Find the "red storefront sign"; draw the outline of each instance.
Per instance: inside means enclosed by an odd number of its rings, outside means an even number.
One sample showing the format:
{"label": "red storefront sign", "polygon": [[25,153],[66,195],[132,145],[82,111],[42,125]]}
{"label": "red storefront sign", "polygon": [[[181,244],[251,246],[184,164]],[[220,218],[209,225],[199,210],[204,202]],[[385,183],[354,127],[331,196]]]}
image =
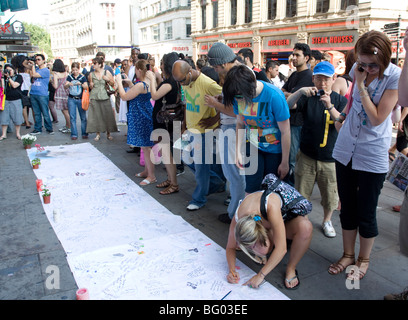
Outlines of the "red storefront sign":
{"label": "red storefront sign", "polygon": [[354,36],[352,35],[346,35],[344,36],[330,36],[316,37],[312,37],[311,40],[311,44],[344,44],[353,43],[354,39]]}

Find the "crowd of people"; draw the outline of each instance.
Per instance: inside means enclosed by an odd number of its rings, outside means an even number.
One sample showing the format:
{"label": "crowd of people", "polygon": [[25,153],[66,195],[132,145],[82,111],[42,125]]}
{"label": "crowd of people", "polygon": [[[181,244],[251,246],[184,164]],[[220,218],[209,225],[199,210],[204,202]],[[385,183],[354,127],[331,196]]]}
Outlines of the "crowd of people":
{"label": "crowd of people", "polygon": [[[405,90],[408,76],[407,63],[402,69],[391,63],[391,43],[384,33],[370,30],[359,38],[355,48],[346,54],[344,74],[337,75],[335,67],[319,52],[302,43],[295,43],[291,57],[293,71],[285,77],[276,61],[268,61],[264,69],[254,67],[252,50],[244,48],[236,54],[224,43],[218,42],[212,45],[206,58],[196,62],[175,52],[164,54],[158,69],[151,55],[141,54],[139,48],[133,48],[129,59],[116,59],[112,66],[107,65],[102,51],[93,59],[91,71],[81,70],[79,63],[73,63],[70,70],[58,59],[48,69],[44,56],[36,55],[35,62],[21,58],[5,66],[4,84],[7,103],[0,115],[3,141],[7,136],[7,126],[13,121],[18,139],[21,125],[32,126],[28,121],[28,110],[32,110],[34,117],[34,135],[42,133],[43,125],[49,134],[53,134],[53,122],[58,121],[54,108],[62,112],[66,123],[61,132],[70,134],[73,141],[79,137],[76,121],[78,111],[81,121],[81,137],[86,140],[93,133],[97,142],[105,131],[107,140],[113,140],[112,133],[118,132],[117,117],[128,125],[127,136],[128,152],[139,152],[144,161],[144,170],[136,174],[142,187],[156,182],[155,167],[159,153],[166,168],[167,179],[157,184],[161,194],[169,195],[181,190],[177,178],[187,165],[193,171],[196,185],[186,210],[195,212],[205,205],[209,194],[224,191],[229,185],[228,212],[220,215],[218,220],[230,224],[227,248],[227,259],[229,267],[228,282],[236,282],[240,279],[235,267],[236,249],[240,249],[253,259],[265,265],[248,283],[256,289],[287,253],[287,239],[292,240],[284,284],[287,289],[297,289],[300,283],[296,267],[308,249],[312,236],[313,227],[307,216],[313,210],[310,200],[315,182],[319,188],[323,210],[322,230],[326,237],[336,237],[336,232],[331,222],[333,211],[339,209],[344,251],[342,257],[328,268],[329,274],[338,275],[352,265],[357,266],[347,275],[350,280],[362,279],[368,271],[370,256],[378,230],[376,218],[376,208],[389,166],[389,150],[392,138],[393,114],[398,105],[408,107],[408,101]],[[90,89],[90,103],[88,113],[81,107],[82,93]],[[401,236],[401,248],[408,248],[406,236]],[[408,52],[408,37],[406,33],[403,45]],[[182,146],[181,151],[173,147],[177,140]]]}

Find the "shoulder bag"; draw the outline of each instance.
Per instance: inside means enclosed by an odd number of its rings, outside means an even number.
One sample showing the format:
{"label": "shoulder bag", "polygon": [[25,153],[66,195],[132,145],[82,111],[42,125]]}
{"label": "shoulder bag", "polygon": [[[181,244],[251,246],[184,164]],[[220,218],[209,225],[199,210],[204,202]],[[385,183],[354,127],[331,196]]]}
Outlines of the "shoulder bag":
{"label": "shoulder bag", "polygon": [[[105,88],[108,95],[110,96],[115,93],[116,90],[110,85],[108,81],[105,81]],[[106,69],[104,73],[106,76]]]}
{"label": "shoulder bag", "polygon": [[176,121],[183,121],[184,117],[185,102],[181,100],[181,95],[180,88],[178,88],[178,91],[177,100],[175,104],[167,104],[165,97],[163,97],[162,103],[163,105],[160,111],[157,113],[156,118],[158,123],[164,123],[168,124],[169,122]]}

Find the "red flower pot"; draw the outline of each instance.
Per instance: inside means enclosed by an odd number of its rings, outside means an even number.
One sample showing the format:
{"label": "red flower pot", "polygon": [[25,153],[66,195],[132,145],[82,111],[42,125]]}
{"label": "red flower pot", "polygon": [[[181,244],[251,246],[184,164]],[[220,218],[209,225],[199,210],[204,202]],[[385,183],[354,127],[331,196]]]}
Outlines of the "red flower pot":
{"label": "red flower pot", "polygon": [[50,200],[51,196],[43,196],[44,205],[45,204],[50,204],[51,200],[51,198]]}
{"label": "red flower pot", "polygon": [[33,165],[33,169],[39,169],[39,165],[37,164],[38,165]]}
{"label": "red flower pot", "polygon": [[31,149],[31,145],[24,145],[24,149]]}

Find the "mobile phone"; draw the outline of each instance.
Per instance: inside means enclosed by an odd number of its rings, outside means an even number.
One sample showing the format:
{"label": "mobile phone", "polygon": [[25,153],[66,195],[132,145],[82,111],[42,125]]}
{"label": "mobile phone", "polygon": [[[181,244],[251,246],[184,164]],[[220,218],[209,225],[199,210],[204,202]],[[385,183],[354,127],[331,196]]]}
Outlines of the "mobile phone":
{"label": "mobile phone", "polygon": [[146,64],[146,68],[147,70],[151,70],[151,68],[150,64]]}

